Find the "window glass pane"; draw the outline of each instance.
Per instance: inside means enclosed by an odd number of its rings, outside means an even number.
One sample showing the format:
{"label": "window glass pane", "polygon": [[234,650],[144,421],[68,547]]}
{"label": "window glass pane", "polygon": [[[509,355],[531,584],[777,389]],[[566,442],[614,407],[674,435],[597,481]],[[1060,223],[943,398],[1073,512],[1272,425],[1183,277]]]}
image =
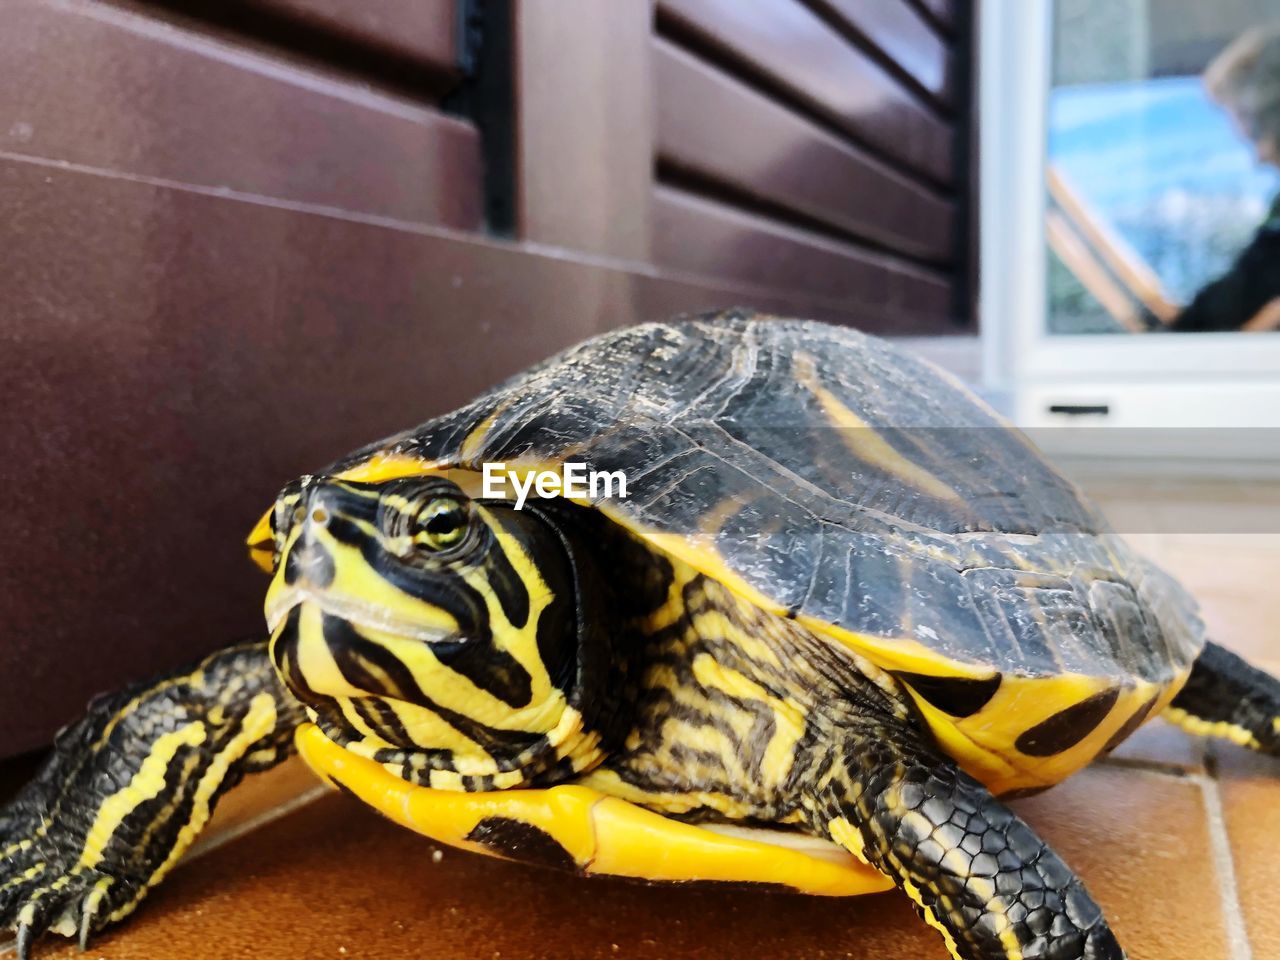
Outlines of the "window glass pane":
{"label": "window glass pane", "polygon": [[1047,241],[1049,330],[1053,333],[1139,332],[1213,328],[1234,330],[1280,324],[1280,135],[1280,2],[1271,0],[1059,0],[1054,5],[1053,58],[1049,112]]}

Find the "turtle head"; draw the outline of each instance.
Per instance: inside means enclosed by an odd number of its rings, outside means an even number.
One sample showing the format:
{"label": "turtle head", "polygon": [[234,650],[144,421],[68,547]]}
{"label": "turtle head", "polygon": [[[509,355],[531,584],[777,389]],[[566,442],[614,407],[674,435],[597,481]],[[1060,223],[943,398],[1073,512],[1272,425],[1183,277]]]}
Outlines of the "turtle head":
{"label": "turtle head", "polygon": [[516,510],[504,502],[473,500],[444,475],[424,475],[369,483],[329,477],[306,477],[284,488],[269,518],[274,571],[265,604],[273,660],[281,676],[329,737],[419,783],[471,789],[522,785],[551,770],[574,772],[594,762],[597,738],[587,731],[581,704],[595,701],[584,643],[582,582],[571,546],[550,515],[536,509]]}

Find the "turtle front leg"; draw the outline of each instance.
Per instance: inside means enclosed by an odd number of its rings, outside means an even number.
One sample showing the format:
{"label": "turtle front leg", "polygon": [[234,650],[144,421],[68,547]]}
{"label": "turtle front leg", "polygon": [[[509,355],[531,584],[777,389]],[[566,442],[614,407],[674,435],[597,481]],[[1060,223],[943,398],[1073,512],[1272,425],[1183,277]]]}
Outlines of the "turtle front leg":
{"label": "turtle front leg", "polygon": [[941,932],[956,960],[1123,960],[1124,954],[1097,906],[1071,869],[1019,818],[980,784],[929,748],[898,745],[903,734],[887,729],[870,732],[843,753],[818,786],[813,807],[814,827],[892,879],[912,899],[923,918]]}
{"label": "turtle front leg", "polygon": [[272,767],[292,753],[292,732],[302,718],[302,709],[278,681],[263,642],[230,647],[177,674],[95,700],[85,717],[57,735],[53,753],[40,773],[0,813],[0,929],[16,929],[18,958],[26,960],[32,941],[47,929],[79,937],[82,947],[92,932],[127,915],[169,871],[205,825],[219,798],[247,773]]}

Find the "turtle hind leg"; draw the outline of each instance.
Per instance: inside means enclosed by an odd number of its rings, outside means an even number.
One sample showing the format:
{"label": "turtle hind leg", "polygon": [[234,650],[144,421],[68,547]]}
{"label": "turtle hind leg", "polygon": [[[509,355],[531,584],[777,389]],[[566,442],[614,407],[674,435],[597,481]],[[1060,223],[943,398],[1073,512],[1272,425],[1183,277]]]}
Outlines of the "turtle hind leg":
{"label": "turtle hind leg", "polygon": [[1187,683],[1164,712],[1167,719],[1193,734],[1223,738],[1272,756],[1280,756],[1280,680],[1252,666],[1238,656],[1218,645],[1209,643],[1195,663]]}
{"label": "turtle hind leg", "polygon": [[85,717],[59,734],[44,769],[0,813],[0,929],[16,930],[18,957],[26,960],[34,940],[47,929],[79,938],[83,946],[91,933],[131,912],[151,887],[160,881],[202,829],[219,798],[245,774],[272,766],[292,753],[292,732],[302,718],[301,708],[278,682],[264,642],[230,647],[181,672],[93,701]]}
{"label": "turtle hind leg", "polygon": [[813,827],[884,873],[913,900],[922,918],[941,932],[953,957],[961,960],[1122,960],[1125,956],[1097,906],[1071,869],[1022,821],[979,783],[928,748],[904,745],[905,734],[886,728],[861,738],[846,750],[814,789]]}

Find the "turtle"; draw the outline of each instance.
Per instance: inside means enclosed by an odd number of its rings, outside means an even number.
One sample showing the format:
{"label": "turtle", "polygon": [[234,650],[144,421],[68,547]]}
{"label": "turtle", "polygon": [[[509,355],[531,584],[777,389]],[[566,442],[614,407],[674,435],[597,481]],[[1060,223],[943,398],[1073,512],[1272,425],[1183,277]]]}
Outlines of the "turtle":
{"label": "turtle", "polygon": [[838,326],[734,310],[608,331],[531,368],[456,411],[364,448],[287,485],[248,537],[250,553],[270,575],[264,636],[217,651],[189,667],[94,701],[84,718],[60,733],[45,767],[0,814],[0,916],[23,960],[47,929],[81,939],[128,915],[177,862],[231,786],[299,751],[319,776],[412,830],[455,847],[576,872],[646,881],[748,883],[834,897],[900,889],[961,960],[1115,960],[1125,954],[1079,877],[1003,801],[1059,783],[1160,714],[1190,730],[1280,755],[1280,683],[1209,640],[1191,595],[1110,529],[1096,508],[1019,433],[952,377],[882,340]]}

